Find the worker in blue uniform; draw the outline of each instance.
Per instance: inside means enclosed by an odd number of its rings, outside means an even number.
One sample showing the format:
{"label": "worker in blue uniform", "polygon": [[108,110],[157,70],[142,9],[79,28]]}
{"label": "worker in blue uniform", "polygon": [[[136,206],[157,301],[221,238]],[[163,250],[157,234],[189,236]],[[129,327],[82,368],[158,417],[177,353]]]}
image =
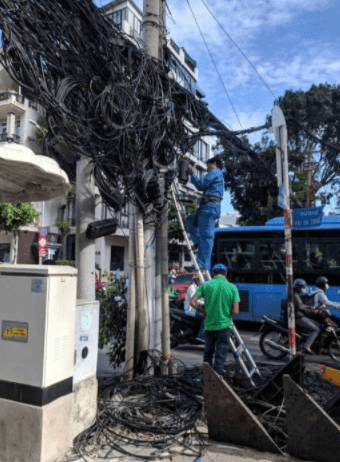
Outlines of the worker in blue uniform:
{"label": "worker in blue uniform", "polygon": [[219,156],[215,156],[207,160],[208,173],[202,178],[194,175],[194,170],[191,166],[189,169],[190,178],[192,183],[198,190],[203,192],[203,196],[200,202],[200,206],[195,214],[192,214],[187,217],[187,223],[191,238],[195,245],[198,245],[197,262],[201,270],[206,270],[210,271],[211,256],[213,247],[215,223],[221,214],[221,202],[223,198],[224,188],[224,183],[222,169],[223,164]]}

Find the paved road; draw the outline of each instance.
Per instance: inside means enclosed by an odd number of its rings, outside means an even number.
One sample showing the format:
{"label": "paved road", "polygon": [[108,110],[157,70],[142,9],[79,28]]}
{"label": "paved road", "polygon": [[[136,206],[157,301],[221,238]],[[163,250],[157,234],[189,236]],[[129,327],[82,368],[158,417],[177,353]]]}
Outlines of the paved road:
{"label": "paved road", "polygon": [[[252,330],[240,328],[239,332],[255,361],[260,363],[275,364],[284,364],[289,360],[288,356],[282,360],[277,360],[273,361],[268,359],[265,355],[263,355],[259,347],[259,342],[258,327],[256,330]],[[203,359],[204,345],[199,345],[195,346],[189,345],[182,345],[173,350],[172,351],[172,356],[181,361],[186,365],[202,365]],[[103,350],[99,350],[98,361],[98,376],[112,375],[113,370],[109,363],[106,353],[109,349],[105,348]],[[331,362],[330,357],[325,355],[320,356],[305,356],[306,362],[312,369],[316,369],[318,362],[323,361]],[[232,360],[233,356],[229,351],[227,360]],[[115,371],[116,372],[123,372],[122,368]]]}

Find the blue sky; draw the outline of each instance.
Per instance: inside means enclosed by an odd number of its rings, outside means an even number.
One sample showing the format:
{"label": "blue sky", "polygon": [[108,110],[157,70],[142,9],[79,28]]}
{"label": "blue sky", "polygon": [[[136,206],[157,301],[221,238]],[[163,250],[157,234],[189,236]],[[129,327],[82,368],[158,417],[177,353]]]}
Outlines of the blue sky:
{"label": "blue sky", "polygon": [[[276,97],[283,95],[286,89],[308,89],[313,83],[317,84],[322,82],[339,83],[340,69],[340,3],[335,0],[204,0],[226,30],[251,61],[268,85]],[[200,0],[189,0],[234,105],[243,128],[264,124],[266,115],[270,113],[274,98],[245,59],[221,29]],[[225,123],[232,129],[239,130],[240,126],[214,68],[188,6],[185,0],[167,0],[171,15],[167,17],[167,26],[172,37],[179,46],[184,46],[188,52],[198,63],[199,77],[199,85],[205,93],[209,108]],[[229,195],[227,193],[222,208],[223,212],[232,210]],[[143,9],[143,0],[135,0],[136,5]],[[103,0],[98,0],[97,5],[104,5],[109,2]]]}

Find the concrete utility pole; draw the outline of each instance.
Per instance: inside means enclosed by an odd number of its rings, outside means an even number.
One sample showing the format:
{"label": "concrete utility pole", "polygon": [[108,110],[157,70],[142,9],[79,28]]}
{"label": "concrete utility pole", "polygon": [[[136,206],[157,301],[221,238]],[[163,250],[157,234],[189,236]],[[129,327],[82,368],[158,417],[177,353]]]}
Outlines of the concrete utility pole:
{"label": "concrete utility pole", "polygon": [[295,319],[293,285],[293,266],[292,243],[292,212],[290,208],[289,176],[288,163],[287,138],[287,131],[286,122],[282,111],[279,106],[275,105],[272,111],[272,127],[278,146],[276,150],[277,174],[278,184],[281,195],[282,206],[284,210],[284,231],[285,237],[286,259],[287,298],[288,318],[289,344],[290,354],[295,356],[296,352]]}
{"label": "concrete utility pole", "polygon": [[[168,213],[167,206],[165,206],[161,215],[161,225],[156,237],[156,276],[155,281],[156,285],[155,290],[155,345],[159,344],[160,325],[158,321],[162,316],[162,351],[163,365],[162,372],[167,373],[167,364],[170,358],[170,331],[169,308],[168,285]],[[156,60],[162,63],[163,59],[163,46],[165,43],[165,15],[164,0],[144,0],[143,7],[143,39],[147,46],[149,55]],[[165,172],[161,172],[160,183],[161,192],[164,194],[165,186]]]}
{"label": "concrete utility pole", "polygon": [[129,263],[130,267],[129,276],[129,288],[128,303],[127,320],[126,343],[126,365],[125,380],[132,380],[134,375],[135,332],[136,312],[136,299],[135,264],[136,260],[135,249],[135,221],[136,207],[130,203],[129,206]]}
{"label": "concrete utility pole", "polygon": [[77,299],[91,300],[95,300],[95,240],[90,240],[86,238],[86,231],[88,224],[95,221],[95,188],[94,179],[90,162],[87,157],[82,156],[76,166],[76,225],[77,229],[76,238],[76,266],[78,270]]}

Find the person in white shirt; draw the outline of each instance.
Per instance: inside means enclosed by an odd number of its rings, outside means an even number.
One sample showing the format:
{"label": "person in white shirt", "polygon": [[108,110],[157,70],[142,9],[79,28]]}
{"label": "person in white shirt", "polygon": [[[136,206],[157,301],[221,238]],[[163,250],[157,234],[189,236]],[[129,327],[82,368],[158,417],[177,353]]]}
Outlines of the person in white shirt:
{"label": "person in white shirt", "polygon": [[191,285],[189,287],[187,291],[186,297],[184,305],[184,310],[186,314],[192,316],[201,320],[201,324],[200,329],[198,335],[196,339],[202,342],[204,342],[205,334],[204,324],[205,318],[202,314],[195,310],[190,304],[191,299],[195,294],[200,284],[199,276],[195,274],[192,279]]}

